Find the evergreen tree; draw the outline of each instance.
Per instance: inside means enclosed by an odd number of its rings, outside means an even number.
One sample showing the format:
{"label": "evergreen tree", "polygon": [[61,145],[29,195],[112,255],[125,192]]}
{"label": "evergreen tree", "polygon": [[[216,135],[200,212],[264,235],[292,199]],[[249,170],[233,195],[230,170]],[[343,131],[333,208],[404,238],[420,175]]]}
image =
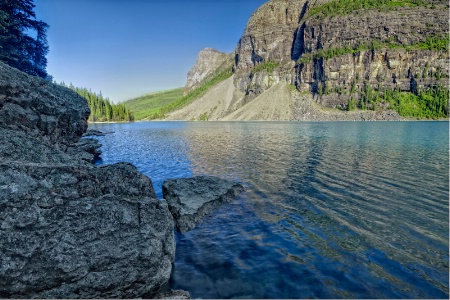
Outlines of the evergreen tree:
{"label": "evergreen tree", "polygon": [[[48,26],[45,22],[36,20],[35,14],[33,10],[34,7],[33,0],[0,0],[0,60],[11,66],[16,68],[31,75],[39,76],[43,78],[47,78],[46,66],[47,62],[46,56],[49,50],[46,37]],[[35,38],[29,35],[32,31],[36,36]]]}
{"label": "evergreen tree", "polygon": [[107,122],[111,121],[116,122],[130,121],[134,121],[134,116],[132,112],[122,103],[116,104],[112,104],[109,99],[104,97],[101,92],[97,94],[85,88],[74,87],[71,83],[68,87],[63,81],[60,85],[67,87],[75,91],[81,96],[87,100],[91,113],[88,121],[95,122]]}

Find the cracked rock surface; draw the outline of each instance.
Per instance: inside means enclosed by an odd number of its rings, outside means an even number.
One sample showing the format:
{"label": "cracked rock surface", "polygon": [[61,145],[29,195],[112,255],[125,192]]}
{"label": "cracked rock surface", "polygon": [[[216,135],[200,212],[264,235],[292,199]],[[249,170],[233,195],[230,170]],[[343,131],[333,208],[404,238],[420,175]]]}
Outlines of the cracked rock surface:
{"label": "cracked rock surface", "polygon": [[166,204],[157,200],[150,179],[142,174],[132,165],[125,163],[96,167],[89,162],[99,155],[98,141],[80,138],[86,130],[89,111],[86,101],[70,90],[24,73],[0,63],[0,290],[0,298],[133,298],[153,296],[169,279],[175,250],[173,231],[173,219]]}

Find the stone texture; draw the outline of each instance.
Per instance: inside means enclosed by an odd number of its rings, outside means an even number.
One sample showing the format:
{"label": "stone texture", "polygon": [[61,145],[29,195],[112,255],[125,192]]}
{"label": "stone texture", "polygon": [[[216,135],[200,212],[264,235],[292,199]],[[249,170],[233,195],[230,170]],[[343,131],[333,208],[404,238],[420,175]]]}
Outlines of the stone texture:
{"label": "stone texture", "polygon": [[190,178],[170,179],[165,180],[163,184],[163,197],[168,203],[170,211],[174,217],[177,230],[181,232],[185,232],[192,229],[201,221],[203,217],[211,213],[216,208],[223,203],[232,201],[238,193],[243,191],[243,186],[239,184],[215,177],[209,176],[199,176]]}
{"label": "stone texture", "polygon": [[150,179],[138,172],[134,166],[125,163],[96,167],[90,163],[98,154],[99,143],[91,139],[80,139],[86,128],[86,121],[89,111],[85,101],[69,90],[27,75],[0,63],[0,158],[0,247],[2,254],[0,258],[0,298],[132,298],[152,296],[167,282],[170,276],[175,249],[172,217],[166,204],[157,200]]}
{"label": "stone texture", "polygon": [[118,298],[139,297],[154,292],[169,279],[174,256],[173,222],[166,205],[155,199],[148,179],[130,165],[122,164],[96,168],[83,168],[79,166],[10,163],[0,165],[0,243],[2,251],[0,274],[0,297],[5,298]]}
{"label": "stone texture", "polygon": [[[419,87],[424,88],[435,84],[448,85],[449,65],[449,55],[447,51],[414,50],[409,52],[402,48],[392,50],[385,48],[380,50],[370,51],[362,51],[358,53],[339,56],[327,60],[319,59],[296,67],[296,84],[301,91],[316,91],[318,87],[327,85],[329,90],[340,88],[348,95],[354,82],[357,93],[361,90],[364,84],[370,84],[375,90],[380,86],[384,88],[399,88],[404,91],[410,91],[410,80],[415,77]],[[315,17],[306,20],[299,28],[297,34],[303,38],[295,42],[303,52],[313,52],[319,49],[335,48],[347,46],[354,47],[362,43],[369,43],[374,40],[384,43],[392,42],[405,46],[425,41],[427,37],[435,35],[440,36],[448,34],[448,5],[439,4],[439,1],[434,1],[437,6],[433,9],[425,7],[406,7],[386,12],[373,10],[342,16],[329,17],[324,19]],[[337,97],[334,92],[332,97],[319,97],[319,103],[325,106],[333,107],[342,102],[347,103],[348,97]],[[435,75],[439,68],[442,73],[442,78],[438,80]]]}
{"label": "stone texture", "polygon": [[80,96],[70,89],[58,86],[52,83],[37,77],[31,76],[16,70],[0,62],[0,127],[26,132],[30,136],[38,137],[54,147],[62,147],[63,149],[73,142],[77,142],[82,134],[86,131],[87,125],[87,120],[90,112],[85,99]]}
{"label": "stone texture", "polygon": [[[281,0],[273,0],[264,4],[254,12],[250,18],[243,35],[239,41],[235,51],[235,86],[243,92],[247,94],[249,99],[253,98],[280,81],[290,82],[294,83],[294,75],[292,71],[295,65],[292,59],[293,52],[296,51],[293,47],[293,41],[296,37],[296,34],[299,22],[305,12],[307,1]],[[269,61],[278,63],[279,67],[271,74],[264,71],[257,75],[251,71],[258,65]]]}
{"label": "stone texture", "polygon": [[220,52],[212,48],[206,48],[199,52],[197,60],[195,64],[192,69],[188,72],[187,81],[185,88],[185,94],[194,89],[200,87],[204,83],[209,80],[215,75],[219,73],[232,65],[232,55],[230,54]]}
{"label": "stone texture", "polygon": [[[331,0],[304,1],[272,0],[262,5],[251,17],[235,51],[235,72],[234,83],[237,88],[246,94],[244,105],[276,84],[283,82],[295,85],[300,91],[317,93],[318,88],[327,85],[332,95],[328,97],[314,97],[320,105],[331,107],[335,107],[349,100],[334,92],[337,88],[349,93],[352,84],[356,81],[356,91],[360,91],[364,83],[369,84],[375,89],[380,85],[385,88],[397,87],[404,91],[410,91],[410,79],[417,76],[419,87],[428,87],[434,84],[448,85],[449,55],[447,51],[432,51],[424,50],[408,52],[404,49],[368,51],[363,51],[354,55],[345,55],[326,60],[320,59],[299,65],[295,62],[304,54],[323,49],[357,45],[375,40],[385,43],[394,42],[403,45],[415,44],[424,41],[428,36],[448,34],[448,20],[449,6],[448,1],[429,1],[431,6],[407,7],[397,8],[392,11],[380,11],[376,10],[360,11],[347,15],[322,18],[316,16],[308,17],[311,8],[321,5]],[[273,61],[278,66],[272,71],[255,69],[258,65]],[[439,68],[443,77],[437,81],[435,74]]]}
{"label": "stone texture", "polygon": [[88,138],[84,138],[76,143],[69,146],[67,152],[73,156],[76,156],[90,163],[94,163],[97,159],[98,160],[101,154],[102,153],[100,149],[101,145],[96,139]]}

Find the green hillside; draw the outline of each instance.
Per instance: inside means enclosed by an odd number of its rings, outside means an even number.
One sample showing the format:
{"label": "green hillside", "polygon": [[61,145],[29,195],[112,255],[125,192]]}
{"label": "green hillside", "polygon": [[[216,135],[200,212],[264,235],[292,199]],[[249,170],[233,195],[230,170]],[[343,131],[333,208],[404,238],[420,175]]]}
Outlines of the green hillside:
{"label": "green hillside", "polygon": [[134,113],[135,120],[142,120],[154,115],[155,113],[159,112],[162,107],[166,107],[182,97],[183,96],[184,88],[178,88],[159,92],[152,93],[136,98],[125,101],[124,105]]}
{"label": "green hillside", "polygon": [[183,95],[184,88],[180,88],[148,94],[137,98],[125,101],[124,104],[128,109],[132,111],[136,120],[144,120],[165,119],[166,114],[183,107],[191,103],[205,94],[210,88],[233,75],[231,66],[221,72],[217,73],[208,81],[204,83],[199,87],[190,91],[187,95]]}

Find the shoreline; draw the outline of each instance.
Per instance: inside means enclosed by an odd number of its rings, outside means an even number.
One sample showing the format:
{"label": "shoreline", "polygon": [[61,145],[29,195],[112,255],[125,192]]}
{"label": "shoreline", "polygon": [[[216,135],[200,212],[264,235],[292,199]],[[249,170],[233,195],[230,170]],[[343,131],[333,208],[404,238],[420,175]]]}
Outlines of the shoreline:
{"label": "shoreline", "polygon": [[132,123],[155,122],[190,122],[194,123],[211,122],[221,123],[246,122],[286,122],[284,123],[307,122],[450,122],[450,119],[445,118],[441,119],[411,119],[403,118],[405,119],[393,120],[346,120],[342,119],[332,120],[213,120],[209,121],[187,120],[167,120],[163,119],[149,120],[139,120],[123,122],[88,122],[88,124],[117,124]]}

